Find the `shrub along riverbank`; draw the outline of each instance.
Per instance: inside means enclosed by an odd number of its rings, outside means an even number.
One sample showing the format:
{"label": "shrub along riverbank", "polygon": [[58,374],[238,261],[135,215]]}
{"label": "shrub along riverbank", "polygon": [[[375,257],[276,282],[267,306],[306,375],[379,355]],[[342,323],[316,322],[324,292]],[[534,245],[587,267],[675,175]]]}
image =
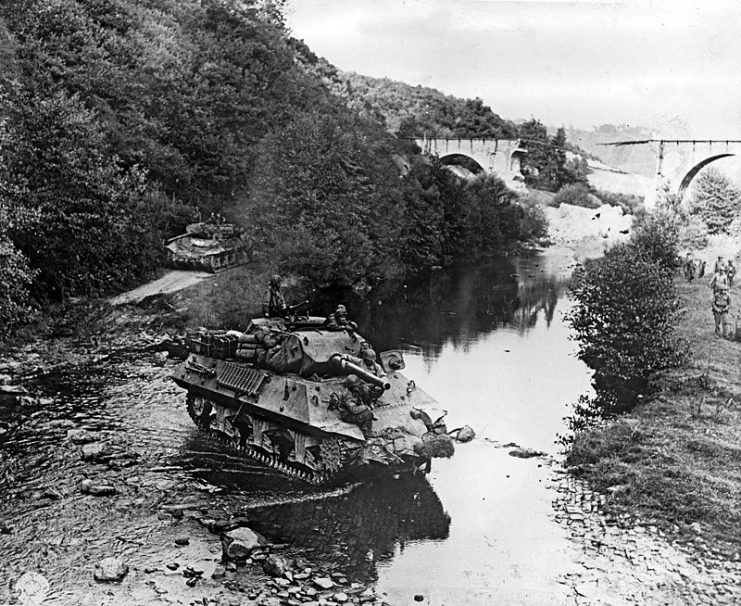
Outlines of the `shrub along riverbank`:
{"label": "shrub along riverbank", "polygon": [[[607,507],[613,514],[626,514],[663,528],[704,551],[714,552],[738,559],[741,548],[741,380],[739,368],[739,344],[714,335],[709,276],[689,284],[675,275],[657,291],[650,284],[654,279],[646,272],[644,290],[631,291],[636,299],[631,306],[636,316],[632,322],[613,317],[607,323],[595,324],[577,340],[588,355],[604,336],[610,359],[583,358],[598,372],[616,370],[637,379],[627,413],[614,416],[615,409],[626,408],[625,400],[617,407],[615,398],[601,393],[593,400],[580,402],[573,422],[576,432],[566,454],[571,471],[608,495]],[[654,260],[671,249],[671,239],[655,231],[642,233],[653,244]],[[611,283],[596,295],[602,307],[622,297]],[[583,321],[585,308],[577,277],[577,311],[571,323]],[[603,270],[616,262],[615,255],[629,255],[625,250],[609,254],[594,265]],[[732,290],[735,317],[741,292],[737,284]],[[653,317],[646,312],[665,306],[664,315]],[[585,269],[588,278],[597,279],[596,267]],[[672,312],[675,293],[680,306]],[[629,279],[629,271],[621,279]]]}

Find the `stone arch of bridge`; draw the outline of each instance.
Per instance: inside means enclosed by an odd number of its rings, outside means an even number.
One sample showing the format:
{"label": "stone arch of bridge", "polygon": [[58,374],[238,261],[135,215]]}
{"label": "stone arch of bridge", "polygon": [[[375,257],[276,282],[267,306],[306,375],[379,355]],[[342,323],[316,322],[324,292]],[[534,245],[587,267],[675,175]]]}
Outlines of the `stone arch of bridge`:
{"label": "stone arch of bridge", "polygon": [[477,175],[486,171],[485,167],[481,164],[480,160],[473,155],[465,153],[457,150],[457,151],[438,156],[443,164],[456,164],[450,160],[462,159],[464,158],[474,164],[479,169],[475,171]]}
{"label": "stone arch of bridge", "polygon": [[678,192],[679,200],[683,199],[690,184],[694,178],[704,167],[717,160],[737,155],[733,153],[721,153],[706,158],[692,167],[685,175],[682,180],[679,187]]}

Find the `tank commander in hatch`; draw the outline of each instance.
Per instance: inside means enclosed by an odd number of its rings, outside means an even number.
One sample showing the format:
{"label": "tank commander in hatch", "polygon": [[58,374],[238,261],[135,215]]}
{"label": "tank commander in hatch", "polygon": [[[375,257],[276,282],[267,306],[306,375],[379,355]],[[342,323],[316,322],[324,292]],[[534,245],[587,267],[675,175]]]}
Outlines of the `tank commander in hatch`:
{"label": "tank commander in hatch", "polygon": [[328,316],[327,317],[324,323],[324,327],[329,330],[334,331],[346,330],[353,331],[357,330],[357,324],[347,319],[347,312],[346,307],[342,304],[340,304],[335,311]]}
{"label": "tank commander in hatch", "polygon": [[266,292],[263,301],[262,309],[264,317],[284,317],[288,311],[284,296],[281,291],[282,285],[282,279],[280,275],[275,274],[270,278],[268,290]]}

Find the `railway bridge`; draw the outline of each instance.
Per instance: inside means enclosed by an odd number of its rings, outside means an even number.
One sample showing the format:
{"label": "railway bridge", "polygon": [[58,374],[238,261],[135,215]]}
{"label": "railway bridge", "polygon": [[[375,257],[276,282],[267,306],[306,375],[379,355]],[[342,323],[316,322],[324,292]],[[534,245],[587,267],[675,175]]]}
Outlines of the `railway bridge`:
{"label": "railway bridge", "polygon": [[697,139],[650,139],[639,141],[624,141],[606,144],[615,146],[632,145],[649,145],[656,158],[656,167],[654,184],[651,191],[646,192],[645,203],[648,208],[654,206],[660,191],[665,190],[684,198],[692,181],[703,168],[718,160],[733,156],[741,156],[741,140]]}
{"label": "railway bridge", "polygon": [[448,164],[455,164],[455,159],[464,157],[474,161],[484,172],[498,176],[512,189],[524,189],[524,177],[521,171],[523,155],[528,151],[522,147],[520,139],[431,138],[414,138],[415,143],[428,155],[436,155]]}

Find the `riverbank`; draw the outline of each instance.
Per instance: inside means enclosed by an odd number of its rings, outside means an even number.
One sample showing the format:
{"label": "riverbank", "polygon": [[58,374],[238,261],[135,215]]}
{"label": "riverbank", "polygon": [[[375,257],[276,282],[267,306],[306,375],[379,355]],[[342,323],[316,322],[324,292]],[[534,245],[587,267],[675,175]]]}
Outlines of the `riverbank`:
{"label": "riverbank", "polygon": [[[210,322],[207,314],[216,305],[224,316],[259,305],[267,268],[246,265],[238,274],[222,273],[183,292],[149,300],[145,306],[80,306],[43,338],[17,348],[9,358],[31,395],[7,429],[15,445],[2,451],[9,475],[0,478],[15,487],[1,498],[0,518],[7,520],[0,577],[17,579],[25,569],[44,573],[57,593],[49,603],[67,604],[182,603],[276,605],[302,602],[402,604],[417,596],[435,605],[423,570],[408,575],[404,600],[391,599],[369,574],[356,577],[347,571],[351,559],[377,571],[376,561],[365,559],[369,549],[381,558],[409,538],[459,540],[470,550],[479,543],[484,579],[491,580],[491,557],[501,557],[501,574],[494,575],[509,587],[521,585],[529,590],[549,581],[546,573],[533,580],[513,569],[512,545],[529,544],[506,533],[526,506],[532,517],[536,504],[517,490],[524,486],[542,487],[552,477],[548,458],[515,459],[485,437],[509,439],[506,414],[491,412],[492,420],[475,422],[479,439],[459,451],[454,463],[472,477],[464,492],[455,482],[446,488],[441,475],[411,483],[388,483],[308,493],[255,464],[233,457],[198,434],[184,410],[182,392],[168,378],[176,363],[165,351],[174,351],[185,326]],[[718,603],[714,596],[705,600],[679,598],[684,587],[714,586],[737,578],[737,570],[719,572],[711,561],[693,567],[670,545],[652,535],[649,544],[635,534],[625,517],[603,515],[603,500],[561,474],[542,503],[539,521],[548,532],[537,536],[538,553],[549,553],[544,537],[559,538],[559,523],[584,552],[550,591],[574,595],[574,604],[597,604],[596,593],[637,596],[619,603]],[[212,531],[246,519],[250,526],[271,536],[271,545],[258,551],[252,561],[235,567],[221,561],[221,533]],[[131,570],[120,584],[106,585],[93,580],[94,565],[107,556],[120,557]],[[504,331],[491,341],[501,370],[521,349],[519,337],[511,331],[506,349],[502,351]],[[459,533],[483,502],[500,527],[482,518],[481,533]],[[441,372],[437,386],[431,378],[424,383],[451,403],[464,388],[454,385],[445,397],[449,373]],[[538,424],[544,421],[536,393],[553,393],[553,386],[530,392],[517,387],[515,400],[532,401]],[[112,450],[96,461],[83,458],[83,440],[109,444]],[[267,574],[262,564],[272,555],[285,557],[290,564],[287,575]],[[493,514],[497,495],[516,502],[512,516]],[[116,494],[93,494],[82,489],[84,479],[93,481],[91,490],[112,485]],[[472,499],[471,484],[491,486],[492,491]],[[527,402],[519,402],[514,413],[519,423],[527,417]],[[519,274],[537,283],[541,272],[519,268]],[[470,421],[478,410],[494,410],[476,403],[463,416]],[[547,331],[541,316],[538,349],[544,348]],[[481,482],[476,470],[490,469],[491,481]],[[659,554],[638,568],[643,552]],[[7,586],[0,588],[0,601],[9,597]],[[528,556],[529,568],[544,560]],[[496,397],[506,402],[501,383]],[[275,505],[259,512],[266,499]],[[647,585],[645,578],[655,578],[656,587]],[[436,299],[435,310],[448,309]],[[543,268],[556,261],[543,258]]]}
{"label": "riverbank", "polygon": [[[603,427],[578,434],[567,459],[571,472],[607,496],[604,509],[612,515],[628,516],[640,523],[651,523],[699,552],[737,561],[741,559],[741,407],[740,343],[719,338],[714,334],[710,300],[709,275],[689,284],[678,277],[678,291],[683,304],[683,313],[677,330],[678,336],[688,342],[690,357],[686,366],[665,372],[654,379],[655,390],[629,414],[608,422]],[[732,324],[737,321],[741,291],[738,284],[732,290],[733,309]]]}

